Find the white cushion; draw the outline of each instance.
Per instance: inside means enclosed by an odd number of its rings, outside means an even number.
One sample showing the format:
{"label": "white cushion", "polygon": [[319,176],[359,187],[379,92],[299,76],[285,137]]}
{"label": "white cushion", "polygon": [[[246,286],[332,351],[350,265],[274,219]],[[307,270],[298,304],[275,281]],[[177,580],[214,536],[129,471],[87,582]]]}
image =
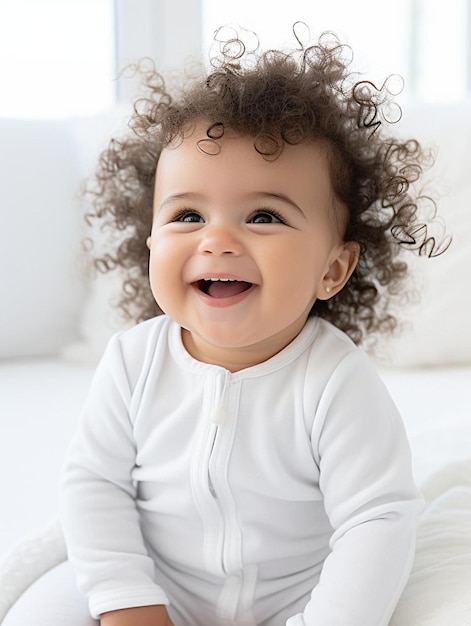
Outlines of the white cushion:
{"label": "white cushion", "polygon": [[80,264],[80,243],[83,219],[74,198],[80,182],[80,170],[77,157],[77,147],[68,121],[47,121],[0,119],[0,200],[1,216],[0,239],[0,291],[3,295],[0,310],[0,358],[43,355],[56,353],[77,335],[80,310],[86,294]]}
{"label": "white cushion", "polygon": [[471,103],[443,105],[405,105],[403,118],[393,131],[398,131],[404,137],[418,138],[426,146],[433,148],[437,155],[436,163],[429,174],[429,189],[438,200],[438,210],[445,222],[447,232],[452,233],[453,241],[448,251],[441,256],[432,259],[406,254],[412,265],[416,285],[421,291],[421,303],[405,307],[401,317],[406,327],[400,337],[392,340],[380,350],[380,360],[394,366],[406,367],[471,363],[471,334],[469,327],[471,308],[471,286],[469,274],[471,263],[471,172],[469,153],[471,141]]}

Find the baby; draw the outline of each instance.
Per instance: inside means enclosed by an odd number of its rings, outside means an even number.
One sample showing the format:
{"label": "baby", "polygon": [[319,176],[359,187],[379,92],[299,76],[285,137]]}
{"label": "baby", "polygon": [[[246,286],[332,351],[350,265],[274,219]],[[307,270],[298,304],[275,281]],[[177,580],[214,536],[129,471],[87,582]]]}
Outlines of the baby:
{"label": "baby", "polygon": [[[81,593],[88,598],[92,619],[73,609],[60,624],[84,626],[99,620],[103,626],[387,626],[408,577],[414,554],[416,524],[422,501],[412,479],[410,452],[399,414],[367,355],[358,346],[379,332],[390,332],[397,324],[390,307],[404,292],[407,267],[401,252],[406,249],[433,256],[444,249],[420,214],[420,198],[414,190],[428,159],[416,141],[401,142],[385,133],[382,112],[388,105],[388,90],[354,78],[347,69],[346,50],[333,36],[322,36],[317,44],[290,51],[248,52],[239,38],[224,43],[208,74],[190,81],[180,92],[170,95],[157,72],[147,71],[148,96],[136,103],[131,136],[113,142],[102,156],[95,183],[95,218],[113,228],[112,247],[97,262],[102,269],[127,271],[121,306],[140,323],[111,340],[95,375],[77,433],[68,453],[61,483],[62,519],[72,567]],[[64,582],[54,594],[78,594]]]}

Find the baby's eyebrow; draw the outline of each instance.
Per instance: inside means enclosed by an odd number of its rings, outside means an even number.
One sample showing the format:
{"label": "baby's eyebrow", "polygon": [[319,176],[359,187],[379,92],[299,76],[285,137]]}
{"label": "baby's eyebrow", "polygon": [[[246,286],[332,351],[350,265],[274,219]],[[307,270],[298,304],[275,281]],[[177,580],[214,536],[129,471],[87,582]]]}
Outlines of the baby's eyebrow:
{"label": "baby's eyebrow", "polygon": [[[296,202],[286,195],[282,193],[262,191],[248,193],[245,197],[249,200],[255,200],[272,199],[279,200],[291,206],[302,215],[305,216],[303,211]],[[195,202],[198,201],[202,201],[204,198],[203,194],[196,192],[182,192],[169,195],[161,202],[157,212],[159,212],[174,202],[183,200]]]}
{"label": "baby's eyebrow", "polygon": [[280,193],[262,191],[249,194],[255,198],[272,198],[276,200],[280,200],[285,203],[289,204],[304,216],[304,212],[303,211],[296,202],[289,197],[284,194]]}
{"label": "baby's eyebrow", "polygon": [[172,194],[166,197],[161,203],[158,208],[158,213],[168,205],[173,203],[173,202],[178,200],[195,201],[201,200],[203,195],[195,192],[184,192]]}

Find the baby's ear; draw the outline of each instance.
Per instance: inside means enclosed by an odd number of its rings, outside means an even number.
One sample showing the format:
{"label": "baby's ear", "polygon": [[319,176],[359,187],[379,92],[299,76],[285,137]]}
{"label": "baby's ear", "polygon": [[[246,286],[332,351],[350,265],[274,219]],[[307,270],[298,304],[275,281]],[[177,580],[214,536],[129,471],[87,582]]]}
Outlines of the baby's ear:
{"label": "baby's ear", "polygon": [[146,245],[149,250],[151,249],[151,236],[148,236],[146,240]]}
{"label": "baby's ear", "polygon": [[336,250],[327,272],[324,276],[316,295],[317,299],[327,300],[339,292],[347,282],[356,267],[360,253],[360,245],[356,242],[351,241],[347,242],[343,242]]}

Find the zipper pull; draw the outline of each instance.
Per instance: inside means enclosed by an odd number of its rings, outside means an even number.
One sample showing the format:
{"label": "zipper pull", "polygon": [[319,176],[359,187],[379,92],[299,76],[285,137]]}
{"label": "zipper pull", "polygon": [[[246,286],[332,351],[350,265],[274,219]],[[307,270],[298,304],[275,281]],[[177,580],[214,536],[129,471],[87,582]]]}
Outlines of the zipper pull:
{"label": "zipper pull", "polygon": [[217,426],[223,426],[227,418],[227,412],[223,406],[219,405],[213,409],[213,410],[210,418],[212,423]]}

